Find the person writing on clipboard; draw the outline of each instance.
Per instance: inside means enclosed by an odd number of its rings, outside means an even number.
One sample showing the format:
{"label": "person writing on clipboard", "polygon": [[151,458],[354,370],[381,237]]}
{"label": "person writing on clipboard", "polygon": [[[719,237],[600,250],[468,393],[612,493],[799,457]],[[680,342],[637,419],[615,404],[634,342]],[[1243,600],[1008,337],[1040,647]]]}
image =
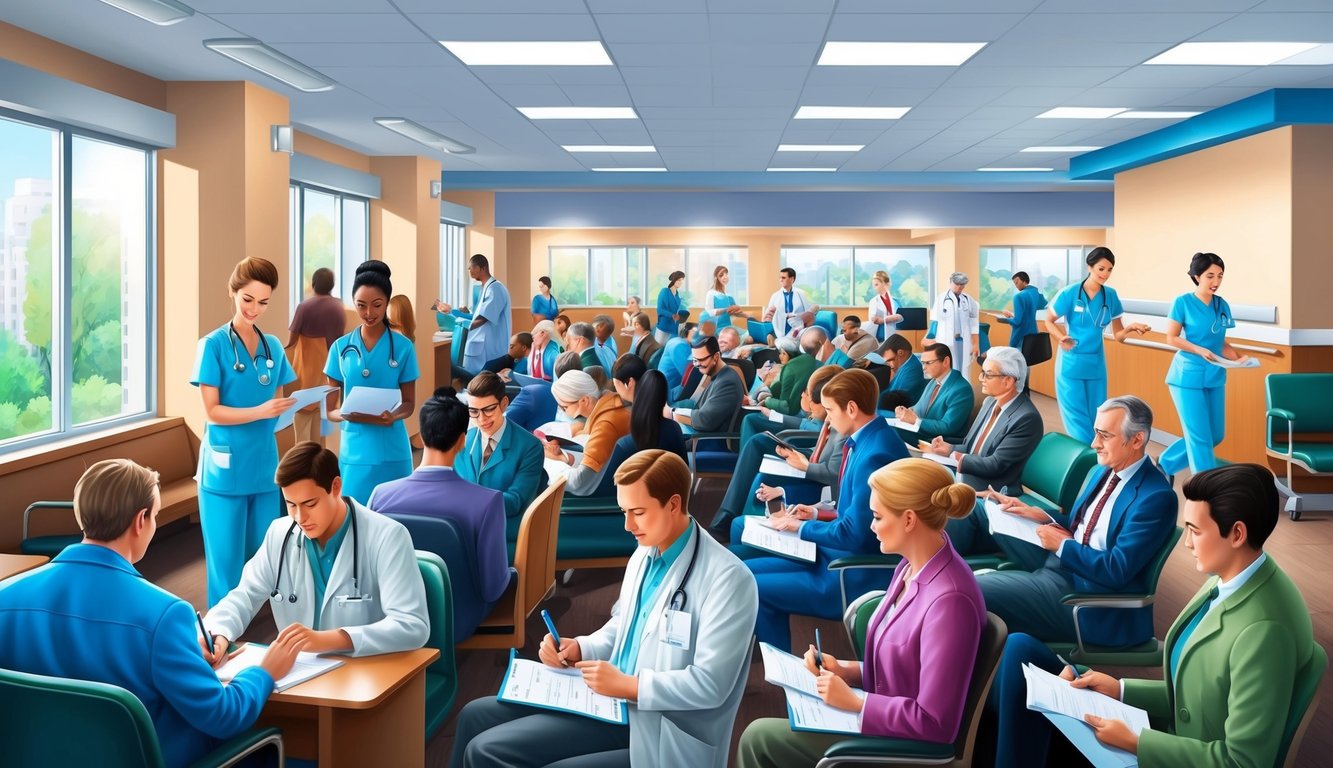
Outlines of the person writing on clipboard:
{"label": "person writing on clipboard", "polygon": [[553,668],[576,667],[593,692],[627,700],[628,727],[574,714],[483,698],[472,701],[460,712],[450,765],[473,768],[543,766],[577,757],[600,766],[722,768],[726,765],[735,715],[746,683],[757,605],[756,582],[738,560],[696,524],[686,510],[691,480],[687,465],[677,455],[657,449],[639,452],[627,460],[615,474],[619,506],[625,511],[626,529],[639,541],[608,623],[591,634],[557,641],[548,633],[540,645],[540,661]]}

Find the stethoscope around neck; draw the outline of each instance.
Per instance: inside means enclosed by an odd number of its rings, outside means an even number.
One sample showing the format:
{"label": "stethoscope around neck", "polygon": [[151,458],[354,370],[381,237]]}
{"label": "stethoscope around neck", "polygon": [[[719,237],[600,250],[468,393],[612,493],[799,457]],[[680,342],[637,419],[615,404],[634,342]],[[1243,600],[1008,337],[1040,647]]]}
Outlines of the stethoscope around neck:
{"label": "stethoscope around neck", "polygon": [[[370,377],[370,371],[365,361],[365,356],[361,348],[356,345],[353,339],[350,335],[347,344],[340,354],[339,366],[341,370],[343,361],[349,353],[355,351],[361,366],[361,374],[364,379]],[[393,332],[385,322],[385,331],[389,346],[389,357],[388,366],[392,369],[396,369],[399,365],[396,356]],[[354,336],[360,338],[362,330],[358,328]]]}
{"label": "stethoscope around neck", "polygon": [[[342,498],[351,521],[350,538],[352,542],[352,595],[338,595],[335,599],[340,602],[357,602],[368,599],[362,595],[359,586],[359,542],[355,507],[350,498],[345,496]],[[280,586],[286,556],[291,538],[298,528],[298,523],[293,521],[284,536],[273,586],[269,598],[276,603],[282,602],[283,598]],[[286,598],[287,602],[295,604],[299,599],[296,592],[294,575],[289,572],[289,584],[290,590]]]}
{"label": "stethoscope around neck", "polygon": [[[1108,326],[1110,320],[1106,286],[1102,286],[1099,295],[1101,299],[1101,305],[1094,322],[1097,327],[1104,328]],[[1092,299],[1087,293],[1085,287],[1086,281],[1080,281],[1079,286],[1079,294],[1078,301],[1084,307],[1085,323],[1087,323],[1087,318],[1091,317]]]}
{"label": "stethoscope around neck", "polygon": [[[255,331],[262,346],[266,370],[260,370],[258,381],[260,385],[267,386],[271,380],[270,373],[275,366],[266,336],[255,325]],[[232,349],[234,358],[233,370],[238,373],[243,373],[246,369],[246,363],[242,362],[237,345],[238,340],[242,342],[242,348],[244,343],[233,323],[229,321],[228,328],[228,339]]]}

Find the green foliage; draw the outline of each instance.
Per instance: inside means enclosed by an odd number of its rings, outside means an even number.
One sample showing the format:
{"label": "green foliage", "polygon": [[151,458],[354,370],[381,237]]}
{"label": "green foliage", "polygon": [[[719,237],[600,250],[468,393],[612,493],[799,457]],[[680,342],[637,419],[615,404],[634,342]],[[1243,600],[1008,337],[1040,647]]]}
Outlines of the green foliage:
{"label": "green foliage", "polygon": [[73,424],[80,424],[120,415],[122,408],[122,386],[118,383],[110,382],[97,374],[85,380],[74,384],[71,396],[71,415]]}
{"label": "green foliage", "polygon": [[314,272],[321,267],[332,269],[336,272],[336,239],[333,221],[323,214],[313,214],[305,217],[302,246],[303,286],[309,286]]}
{"label": "green foliage", "polygon": [[27,247],[26,284],[27,290],[24,306],[24,335],[28,343],[49,352],[51,342],[52,322],[52,239],[52,219],[50,205],[33,223]]}
{"label": "green foliage", "polygon": [[48,397],[42,396],[28,401],[25,409],[12,402],[0,402],[0,441],[44,431],[51,429],[51,402]]}
{"label": "green foliage", "polygon": [[0,371],[4,371],[0,378],[0,403],[14,404],[27,402],[48,390],[47,380],[39,366],[38,361],[29,355],[13,336],[0,328]]}

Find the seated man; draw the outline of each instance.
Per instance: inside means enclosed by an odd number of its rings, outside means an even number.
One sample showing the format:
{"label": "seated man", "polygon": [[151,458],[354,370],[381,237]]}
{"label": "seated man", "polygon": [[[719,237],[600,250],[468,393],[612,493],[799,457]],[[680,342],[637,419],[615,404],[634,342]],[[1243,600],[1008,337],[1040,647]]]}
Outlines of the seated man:
{"label": "seated man", "polygon": [[[997,547],[1026,570],[990,572],[978,577],[988,609],[1000,616],[1014,632],[1023,632],[1048,642],[1074,642],[1076,637],[1072,607],[1061,605],[1061,596],[1072,593],[1147,593],[1152,563],[1172,533],[1177,515],[1177,498],[1167,479],[1145,454],[1152,427],[1152,409],[1138,397],[1128,396],[1109,399],[1098,408],[1092,445],[1104,470],[1093,472],[1070,513],[1052,515],[997,494],[995,500],[1008,511],[1045,524],[1037,529],[1042,548],[1008,536],[993,537],[993,543],[971,544],[974,551]],[[1153,638],[1153,612],[1151,606],[1139,609],[1083,609],[1079,629],[1086,644],[1105,647],[1133,646]],[[971,529],[965,538],[990,537],[984,511],[978,511],[959,523]]]}
{"label": "seated man", "polygon": [[468,431],[465,447],[454,466],[460,478],[503,493],[506,522],[506,538],[512,549],[524,511],[546,485],[541,441],[529,431],[510,427],[505,410],[508,403],[504,382],[490,372],[484,372],[473,379],[468,388],[468,414],[472,417],[475,428]]}
{"label": "seated man", "polygon": [[655,339],[652,330],[652,322],[646,313],[638,313],[632,319],[630,324],[631,338],[628,351],[641,357],[645,363],[651,362],[653,355],[662,347]]}
{"label": "seated man", "polygon": [[[987,397],[963,443],[956,447],[935,436],[927,452],[952,458],[958,465],[959,480],[980,492],[992,488],[1015,496],[1022,493],[1021,477],[1024,466],[1045,433],[1041,416],[1024,389],[1027,373],[1027,366],[1020,352],[1010,347],[996,347],[991,349],[981,370],[982,391]],[[955,539],[955,548],[965,555],[975,552]],[[950,521],[950,536],[961,521]]]}
{"label": "seated man", "polygon": [[[268,650],[260,667],[243,670],[228,685],[220,682],[213,667],[225,662],[225,648],[217,655],[199,638],[197,619],[191,605],[149,582],[132,565],[141,559],[155,534],[160,506],[159,474],[123,458],[97,462],[87,469],[74,488],[74,513],[85,538],[64,550],[48,565],[0,583],[0,667],[28,673],[106,683],[129,690],[143,705],[154,725],[167,766],[190,765],[219,743],[252,727],[274,686],[274,680],[288,674],[299,651],[308,649],[306,637],[293,633],[282,634]],[[83,737],[77,723],[69,721],[69,738]]]}
{"label": "seated man", "polygon": [[716,338],[709,336],[691,345],[691,357],[694,367],[703,374],[703,378],[694,390],[692,399],[680,401],[678,407],[693,409],[691,414],[675,413],[674,417],[677,422],[692,427],[695,432],[720,432],[731,428],[738,413],[744,396],[744,384],[739,373],[722,360]]}
{"label": "seated man", "polygon": [[757,397],[757,403],[767,409],[775,410],[786,415],[793,415],[798,412],[800,398],[810,376],[820,365],[818,355],[827,340],[827,334],[821,327],[813,326],[799,333],[796,350],[787,350],[789,359],[780,367],[776,377],[768,386],[768,394],[760,392]]}
{"label": "seated man", "polygon": [[1184,486],[1184,546],[1193,553],[1197,570],[1210,575],[1165,635],[1162,680],[1119,680],[1100,672],[1086,671],[1076,679],[1043,643],[1023,633],[1009,635],[993,688],[999,719],[996,765],[1002,768],[1044,765],[1053,727],[1043,714],[1027,709],[1023,665],[1028,662],[1070,680],[1073,687],[1090,689],[1147,711],[1153,726],[1136,733],[1122,721],[1085,716],[1101,743],[1136,755],[1141,766],[1279,766],[1279,753],[1296,683],[1308,669],[1315,646],[1310,611],[1295,584],[1262,549],[1277,523],[1281,504],[1271,471],[1256,464],[1236,464],[1197,473]]}
{"label": "seated man", "polygon": [[[628,564],[618,601],[607,624],[590,635],[561,637],[558,647],[550,633],[544,636],[538,653],[542,662],[553,668],[576,667],[593,692],[627,700],[629,727],[576,715],[503,702],[490,696],[471,701],[459,714],[450,765],[472,768],[536,768],[580,757],[595,765],[725,768],[735,715],[746,684],[756,612],[756,583],[738,560],[694,523],[685,506],[692,484],[687,464],[676,455],[651,449],[630,457],[615,474],[619,505],[625,512],[625,527],[640,543]],[[679,596],[678,612],[669,607],[674,595]]]}
{"label": "seated man", "polygon": [[877,344],[874,336],[864,331],[861,326],[861,319],[855,315],[846,315],[842,322],[842,332],[831,341],[834,351],[826,363],[846,368],[863,359],[865,355],[876,350]]}
{"label": "seated man", "polygon": [[[542,381],[523,387],[505,410],[506,419],[530,432],[560,417],[555,400],[552,394],[552,381]],[[562,352],[557,357],[553,367],[553,375],[556,379],[565,372],[571,370],[582,370],[582,362],[577,352]]]}
{"label": "seated man", "polygon": [[914,433],[907,430],[898,430],[903,439],[914,445],[917,440],[929,441],[936,437],[961,435],[971,416],[975,398],[971,385],[952,366],[950,348],[944,344],[932,344],[925,347],[920,361],[927,383],[915,405],[911,408],[897,407],[895,417],[901,421],[920,424],[919,431]]}
{"label": "seated man", "polygon": [[594,350],[603,368],[609,371],[619,355],[617,343],[614,337],[614,322],[610,316],[605,314],[597,314],[592,321],[594,333]]}
{"label": "seated man", "polygon": [[603,362],[597,351],[595,330],[591,324],[583,322],[577,322],[570,326],[566,336],[566,349],[578,353],[584,369],[594,366],[602,366]]}
{"label": "seated man", "polygon": [[438,552],[455,578],[460,580],[465,570],[469,571],[478,593],[465,595],[456,586],[453,593],[454,637],[459,642],[470,637],[507,589],[511,574],[507,549],[504,498],[498,491],[483,487],[464,479],[455,472],[455,462],[463,451],[468,431],[468,410],[456,397],[452,389],[440,388],[419,408],[420,433],[424,446],[422,461],[411,476],[378,485],[370,499],[370,507],[384,516],[409,515],[451,520],[464,550],[459,553]]}
{"label": "seated man", "polygon": [[739,359],[748,358],[750,350],[742,345],[742,338],[739,330],[734,326],[726,326],[717,333],[719,345],[723,359]]}
{"label": "seated man", "polygon": [[919,401],[927,383],[921,361],[913,352],[911,342],[900,334],[895,333],[890,335],[880,347],[878,352],[884,359],[893,374],[888,388],[882,392],[879,404],[880,411],[888,411],[885,415],[895,414],[898,407],[909,407]]}
{"label": "seated man", "polygon": [[556,340],[554,323],[549,320],[542,320],[535,325],[530,335],[530,348],[526,356],[517,360],[511,371],[550,383],[554,377],[553,368],[556,358],[560,352],[559,346]]}
{"label": "seated man", "polygon": [[[313,442],[303,442],[289,450],[278,465],[276,476],[290,517],[273,521],[257,554],[245,565],[240,585],[209,611],[203,622],[215,637],[215,654],[220,654],[244,631],[264,604],[269,603],[281,637],[295,635],[306,638],[304,650],[316,653],[347,653],[356,657],[421,648],[428,638],[429,624],[425,592],[410,535],[402,525],[343,495],[337,455]],[[275,591],[284,599],[271,599]]]}
{"label": "seated man", "polygon": [[521,364],[525,364],[533,344],[533,335],[526,332],[515,333],[511,338],[506,354],[488,361],[484,366],[483,370],[506,376]]}

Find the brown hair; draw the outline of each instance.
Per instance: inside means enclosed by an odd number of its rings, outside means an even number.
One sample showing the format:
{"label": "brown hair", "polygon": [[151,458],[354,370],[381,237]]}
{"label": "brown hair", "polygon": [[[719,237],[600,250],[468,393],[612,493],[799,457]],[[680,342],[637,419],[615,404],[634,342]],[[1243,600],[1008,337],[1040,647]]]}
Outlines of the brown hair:
{"label": "brown hair", "polygon": [[874,376],[867,371],[853,368],[839,372],[832,380],[824,386],[821,397],[827,397],[836,402],[840,408],[846,409],[848,402],[855,402],[863,414],[875,415],[879,394],[879,386]]}
{"label": "brown hair", "polygon": [[398,331],[410,340],[415,342],[416,323],[410,298],[403,294],[397,294],[390,299],[386,315],[391,328]]}
{"label": "brown hair", "polygon": [[689,468],[684,461],[674,453],[659,449],[639,451],[624,461],[614,475],[614,481],[617,486],[633,484],[641,480],[645,483],[649,495],[665,506],[672,496],[680,496],[682,511],[687,511],[691,481]]}
{"label": "brown hair", "polygon": [[808,380],[807,387],[808,391],[817,399],[821,396],[823,390],[831,379],[844,370],[837,366],[821,366],[815,370]]}
{"label": "brown hair", "polygon": [[722,274],[729,271],[728,267],[725,265],[717,265],[713,271],[713,282],[712,289],[720,293],[724,292],[724,287],[720,280]]}
{"label": "brown hair", "polygon": [[311,281],[312,289],[316,294],[324,296],[330,295],[335,283],[335,277],[334,273],[330,268],[322,267],[315,270],[312,276]]}
{"label": "brown hair", "polygon": [[111,541],[120,537],[133,523],[138,514],[146,510],[151,514],[154,504],[154,492],[159,486],[159,474],[128,459],[100,460],[86,470],[75,486],[73,503],[76,520],[87,539],[98,541]]}
{"label": "brown hair", "polygon": [[948,518],[964,518],[973,511],[976,498],[974,489],[966,484],[954,482],[952,474],[939,463],[921,458],[906,458],[897,460],[875,471],[869,478],[871,489],[880,503],[895,515],[900,516],[910,508],[929,529],[938,531],[943,529]]}
{"label": "brown hair", "polygon": [[247,257],[236,264],[229,279],[228,284],[229,291],[234,294],[250,283],[256,281],[266,285],[275,291],[279,283],[279,273],[277,267],[271,262],[265,259],[257,257]]}
{"label": "brown hair", "polygon": [[339,477],[338,456],[315,441],[306,441],[297,444],[284,455],[277,468],[275,475],[275,481],[279,487],[285,488],[306,479],[312,480],[326,492],[331,491],[334,478]]}

